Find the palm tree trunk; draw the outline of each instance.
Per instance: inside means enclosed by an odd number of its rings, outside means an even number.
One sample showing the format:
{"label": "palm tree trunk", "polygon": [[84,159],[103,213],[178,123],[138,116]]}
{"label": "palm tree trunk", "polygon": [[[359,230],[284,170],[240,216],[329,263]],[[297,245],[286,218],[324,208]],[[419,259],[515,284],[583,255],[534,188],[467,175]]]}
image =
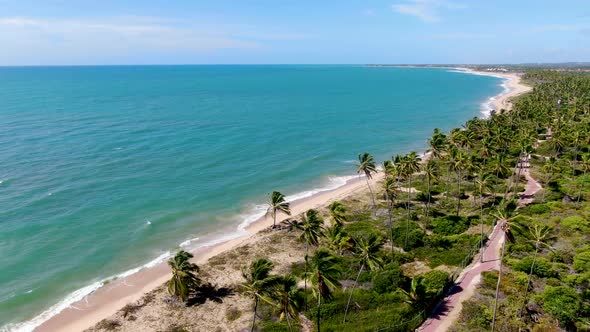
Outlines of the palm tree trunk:
{"label": "palm tree trunk", "polygon": [[273,228],[277,227],[276,226],[276,212],[277,212],[275,208],[273,215]]}
{"label": "palm tree trunk", "polygon": [[317,321],[317,331],[320,332],[321,310],[321,297],[318,290],[318,304]]}
{"label": "palm tree trunk", "polygon": [[483,264],[484,260],[484,254],[485,250],[484,243],[484,230],[483,211],[483,194],[484,193],[480,192],[480,213],[481,233],[481,241],[480,245],[481,251],[481,260],[480,260]]}
{"label": "palm tree trunk", "polygon": [[586,169],[584,169],[583,176],[583,180],[579,190],[579,193],[577,199],[577,203],[579,204],[582,194],[582,191],[584,187],[585,178],[587,171],[586,173]]}
{"label": "palm tree trunk", "polygon": [[410,197],[411,199],[410,192],[412,184],[411,180],[412,176],[411,173],[408,178],[407,198],[407,215],[406,228],[405,243],[405,247],[407,247],[408,240],[409,234],[409,230],[410,212]]}
{"label": "palm tree trunk", "polygon": [[257,313],[257,308],[259,299],[258,296],[256,296],[255,303],[253,319],[252,323],[251,332],[254,332],[255,324]]}
{"label": "palm tree trunk", "polygon": [[290,321],[290,317],[289,317],[290,315],[289,310],[287,305],[286,314],[286,319],[288,324],[289,330],[291,332],[292,330],[291,322]]}
{"label": "palm tree trunk", "polygon": [[350,303],[359,278],[362,271],[363,271],[364,267],[364,262],[363,262],[355,280],[355,282],[353,285],[353,287],[349,296],[349,297],[345,311],[343,322],[343,324],[346,323],[346,318]]}
{"label": "palm tree trunk", "polygon": [[524,302],[519,312],[519,319],[522,315],[522,311],[526,305],[528,292],[531,281],[532,275],[538,252],[539,243],[536,243],[535,248],[535,252],[533,258],[527,281],[524,297]]}
{"label": "palm tree trunk", "polygon": [[366,182],[370,193],[373,205],[374,212],[376,215],[376,207],[375,198],[371,187],[369,182],[369,178],[367,175],[366,180]]}
{"label": "palm tree trunk", "polygon": [[391,245],[391,253],[393,253],[393,243],[392,224],[392,215],[393,203],[391,200],[389,203],[389,209],[388,213],[389,221],[389,233]]}
{"label": "palm tree trunk", "polygon": [[498,297],[500,284],[501,280],[503,263],[503,259],[505,247],[505,243],[506,239],[505,237],[501,249],[500,266],[498,279],[496,287],[495,296],[492,325],[491,328],[491,332],[494,332],[497,313]]}
{"label": "palm tree trunk", "polygon": [[[524,160],[519,155],[519,161],[517,165],[518,167],[518,173],[516,181],[514,188],[514,195],[516,195],[517,194],[518,186],[520,182],[520,178],[522,170],[523,164],[523,162],[525,162],[527,157],[525,155]],[[522,152],[521,155],[523,155]]]}
{"label": "palm tree trunk", "polygon": [[458,171],[458,186],[457,205],[457,216],[461,215],[460,214],[461,202],[461,192],[462,176],[461,171]]}
{"label": "palm tree trunk", "polygon": [[427,190],[428,198],[426,206],[426,217],[430,216],[429,215],[429,209],[431,201],[431,181],[430,176],[427,176],[428,180],[427,181]]}
{"label": "palm tree trunk", "polygon": [[307,305],[307,280],[308,262],[308,244],[306,241],[306,246],[305,265],[305,271],[304,284],[304,288],[305,298],[304,296],[305,304],[305,310],[306,312],[308,308]]}

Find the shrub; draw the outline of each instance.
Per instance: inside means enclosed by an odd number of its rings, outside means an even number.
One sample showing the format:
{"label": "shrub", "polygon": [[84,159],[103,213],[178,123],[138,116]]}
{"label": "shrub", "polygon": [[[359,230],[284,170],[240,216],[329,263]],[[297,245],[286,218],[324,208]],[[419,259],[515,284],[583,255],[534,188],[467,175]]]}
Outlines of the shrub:
{"label": "shrub", "polygon": [[489,329],[492,320],[492,316],[488,307],[485,305],[474,300],[468,300],[463,303],[462,308],[460,315],[460,321],[466,324],[467,327],[474,331],[485,331]]}
{"label": "shrub", "polygon": [[[262,332],[289,332],[290,330],[288,325],[286,321],[281,321],[279,322],[265,322],[262,326],[260,330]],[[290,323],[295,325],[297,325],[293,322]]]}
{"label": "shrub", "polygon": [[427,298],[435,298],[443,294],[445,290],[450,283],[450,275],[446,271],[436,270],[432,270],[421,275],[421,283],[424,288]]}
{"label": "shrub", "polygon": [[[553,277],[557,275],[556,271],[553,268],[552,264],[546,259],[542,257],[537,257],[533,269],[533,274],[539,277],[544,278]],[[533,262],[533,256],[528,256],[516,262],[513,266],[515,270],[527,273],[529,273]]]}
{"label": "shrub", "polygon": [[590,251],[585,251],[579,253],[574,256],[573,262],[573,266],[575,270],[579,272],[583,272],[590,271]]}
{"label": "shrub", "polygon": [[404,276],[400,267],[398,263],[394,262],[386,265],[383,270],[376,275],[373,281],[373,290],[380,294],[392,292],[404,284],[406,278]]}
{"label": "shrub", "polygon": [[571,216],[566,218],[561,221],[561,226],[570,231],[574,231],[585,232],[589,230],[589,222],[582,217],[580,216]]}
{"label": "shrub", "polygon": [[467,230],[469,226],[469,222],[466,218],[458,216],[448,215],[450,216],[439,217],[433,220],[429,226],[429,227],[434,233],[444,235],[450,235],[463,233]]}
{"label": "shrub", "polygon": [[521,213],[526,214],[532,215],[535,214],[541,214],[548,213],[551,211],[550,207],[545,204],[532,204],[522,209],[521,208]]}
{"label": "shrub", "polygon": [[571,252],[561,249],[557,249],[552,251],[548,254],[549,259],[553,262],[563,263],[570,264],[573,262],[573,256]]}
{"label": "shrub", "polygon": [[535,298],[542,303],[542,308],[553,316],[558,319],[562,327],[568,326],[576,319],[581,306],[581,302],[578,293],[571,288],[564,286],[558,286],[556,287],[548,286],[544,291]]}
{"label": "shrub", "polygon": [[395,246],[402,247],[406,250],[410,250],[414,248],[420,247],[424,245],[425,232],[420,228],[418,224],[412,221],[409,222],[409,226],[408,241],[407,246],[405,246],[406,232],[406,221],[402,221],[398,226],[392,229],[393,242]]}

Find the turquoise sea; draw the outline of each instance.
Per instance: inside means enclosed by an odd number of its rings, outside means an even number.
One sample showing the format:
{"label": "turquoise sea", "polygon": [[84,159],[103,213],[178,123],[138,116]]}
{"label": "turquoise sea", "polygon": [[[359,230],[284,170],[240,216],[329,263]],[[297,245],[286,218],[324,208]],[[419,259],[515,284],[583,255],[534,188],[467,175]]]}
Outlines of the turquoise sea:
{"label": "turquoise sea", "polygon": [[182,245],[192,249],[219,238],[236,236],[244,225],[263,213],[266,194],[277,189],[293,199],[342,185],[354,172],[358,153],[369,151],[380,161],[396,153],[424,150],[433,128],[450,129],[475,116],[482,116],[482,103],[502,91],[500,78],[472,75],[441,69],[386,68],[357,66],[137,66],[0,68],[0,330],[27,330],[97,287],[106,279],[161,260]]}

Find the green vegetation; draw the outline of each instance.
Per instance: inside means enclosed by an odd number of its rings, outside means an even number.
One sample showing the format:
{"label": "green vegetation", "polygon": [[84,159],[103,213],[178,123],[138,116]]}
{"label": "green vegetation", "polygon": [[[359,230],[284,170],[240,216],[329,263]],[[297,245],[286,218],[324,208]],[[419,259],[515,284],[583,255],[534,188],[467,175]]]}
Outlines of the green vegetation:
{"label": "green vegetation", "polygon": [[534,197],[531,205],[516,209],[502,209],[493,215],[508,220],[505,229],[507,241],[503,256],[501,274],[496,272],[484,273],[483,281],[473,298],[464,303],[460,318],[451,331],[489,330],[492,325],[494,331],[590,331],[590,248],[588,244],[590,239],[590,203],[588,171],[588,161],[590,157],[590,76],[540,71],[526,73],[526,80],[536,83],[533,92],[519,98],[511,112],[495,114],[489,121],[501,123],[513,137],[503,136],[506,157],[514,156],[515,148],[530,155],[530,174],[542,183],[543,190]]}
{"label": "green vegetation", "polygon": [[[489,119],[472,118],[461,128],[445,133],[436,128],[428,141],[430,158],[422,163],[416,152],[395,156],[383,162],[384,179],[374,186],[370,180],[376,172],[376,163],[369,153],[360,154],[357,172],[366,177],[369,194],[332,203],[327,209],[309,210],[283,227],[272,227],[277,235],[296,237],[306,245],[305,257],[279,274],[271,274],[273,263],[263,258],[246,264],[241,294],[252,299],[252,331],[295,331],[304,326],[320,331],[413,331],[428,317],[447,293],[462,270],[473,261],[495,223],[501,220],[506,241],[502,247],[501,271],[484,272],[478,292],[465,303],[453,331],[552,331],[556,330],[579,331],[590,330],[590,193],[590,76],[548,72],[529,72],[525,79],[536,84],[533,91],[517,100],[512,111],[494,111]],[[523,197],[533,201],[529,206],[516,206],[528,175],[519,164],[530,163],[529,174],[542,183],[543,189],[534,197]],[[291,214],[282,194],[273,191],[268,205],[275,222],[277,210]],[[175,272],[176,280],[170,292],[185,299],[192,293],[183,291],[187,280]],[[172,269],[184,271],[181,260]]]}

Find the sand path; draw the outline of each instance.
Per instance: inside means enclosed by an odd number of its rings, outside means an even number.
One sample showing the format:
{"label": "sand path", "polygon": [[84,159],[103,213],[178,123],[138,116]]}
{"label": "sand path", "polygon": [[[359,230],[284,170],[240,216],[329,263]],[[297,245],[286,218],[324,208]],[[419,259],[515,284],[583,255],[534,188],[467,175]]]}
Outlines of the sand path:
{"label": "sand path", "polygon": [[[480,262],[481,253],[474,258],[474,262],[463,271],[457,280],[455,285],[451,290],[449,294],[432,314],[421,326],[417,331],[426,332],[437,332],[447,331],[458,318],[462,308],[462,303],[467,300],[473,295],[475,290],[481,279],[481,273],[487,271],[498,270],[500,265],[500,253],[502,245],[504,241],[504,234],[501,229],[502,222],[498,222],[491,235],[488,244],[484,247],[483,262]],[[538,192],[542,187],[535,179],[531,177],[529,170],[529,163],[530,155],[526,159],[520,166],[520,173],[526,177],[527,181],[525,191],[520,194],[518,205],[523,206],[532,203],[534,194]]]}

